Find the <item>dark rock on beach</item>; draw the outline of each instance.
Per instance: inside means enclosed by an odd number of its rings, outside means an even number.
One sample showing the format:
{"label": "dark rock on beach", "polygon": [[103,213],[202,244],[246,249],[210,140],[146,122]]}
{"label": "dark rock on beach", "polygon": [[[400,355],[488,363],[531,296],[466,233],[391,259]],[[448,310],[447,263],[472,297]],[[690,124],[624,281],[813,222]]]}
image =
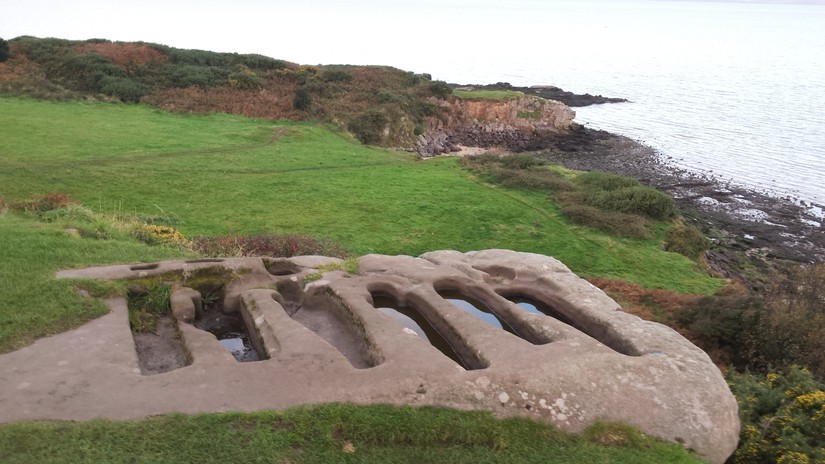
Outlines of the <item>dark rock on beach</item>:
{"label": "dark rock on beach", "polygon": [[806,207],[787,197],[782,198],[719,180],[711,175],[684,170],[674,165],[652,148],[626,137],[575,125],[570,133],[550,140],[548,148],[537,152],[545,159],[572,169],[589,171],[594,170],[611,172],[638,179],[673,196],[687,221],[699,227],[711,240],[712,246],[705,256],[709,268],[720,276],[738,278],[754,288],[759,288],[770,271],[780,269],[790,264],[807,264],[825,261],[825,231],[822,218],[817,217]]}

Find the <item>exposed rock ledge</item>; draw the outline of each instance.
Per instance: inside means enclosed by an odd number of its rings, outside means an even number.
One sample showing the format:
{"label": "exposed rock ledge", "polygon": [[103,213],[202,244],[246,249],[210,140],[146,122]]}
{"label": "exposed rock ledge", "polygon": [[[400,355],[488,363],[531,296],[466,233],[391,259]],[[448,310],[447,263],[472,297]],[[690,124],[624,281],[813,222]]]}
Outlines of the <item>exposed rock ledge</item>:
{"label": "exposed rock ledge", "polygon": [[447,100],[433,100],[442,108],[441,117],[426,118],[426,132],[418,137],[415,149],[423,158],[456,151],[459,144],[480,147],[500,146],[512,151],[536,150],[545,147],[543,141],[546,137],[569,132],[576,113],[562,102],[529,96],[505,100],[497,100],[454,98]]}
{"label": "exposed rock ledge", "polygon": [[[321,257],[216,259],[113,266],[59,272],[60,278],[143,279],[155,276],[176,286],[172,300],[182,340],[193,364],[157,375],[140,375],[123,298],[108,300],[113,312],[75,330],[41,340],[26,348],[0,356],[0,371],[15,373],[0,379],[0,422],[29,419],[133,418],[175,411],[189,413],[223,410],[250,410],[335,401],[428,405],[490,410],[501,416],[523,416],[552,423],[568,431],[580,431],[595,420],[623,421],[637,426],[647,434],[682,443],[710,462],[723,463],[736,447],[739,429],[736,402],[719,371],[706,354],[668,327],[624,313],[615,302],[551,257],[503,250],[473,252],[435,251],[418,257],[369,255],[359,259],[357,274],[328,270],[343,267],[338,259]],[[223,312],[240,312],[266,360],[239,364],[211,335],[186,322],[198,318],[197,302],[216,288],[225,288]],[[485,320],[455,305],[438,293],[449,289],[479,301],[490,313]],[[446,345],[438,349],[421,337],[411,319],[387,306],[397,307],[421,324],[431,326],[430,341],[441,336]],[[524,296],[545,307],[542,314],[528,312],[510,300]]]}

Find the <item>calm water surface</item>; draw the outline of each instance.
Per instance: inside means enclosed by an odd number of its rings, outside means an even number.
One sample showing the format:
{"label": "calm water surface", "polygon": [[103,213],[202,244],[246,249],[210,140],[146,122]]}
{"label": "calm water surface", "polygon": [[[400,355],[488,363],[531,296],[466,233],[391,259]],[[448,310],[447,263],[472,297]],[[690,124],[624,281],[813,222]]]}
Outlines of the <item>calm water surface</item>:
{"label": "calm water surface", "polygon": [[449,53],[413,54],[395,60],[408,69],[431,72],[435,77],[455,82],[507,82],[520,85],[547,83],[573,91],[627,97],[632,103],[577,108],[577,122],[626,135],[655,147],[679,166],[713,174],[756,189],[797,196],[804,200],[825,203],[825,5],[792,5],[658,1],[535,1],[521,0],[501,10],[464,11],[463,18],[450,23],[454,42]]}

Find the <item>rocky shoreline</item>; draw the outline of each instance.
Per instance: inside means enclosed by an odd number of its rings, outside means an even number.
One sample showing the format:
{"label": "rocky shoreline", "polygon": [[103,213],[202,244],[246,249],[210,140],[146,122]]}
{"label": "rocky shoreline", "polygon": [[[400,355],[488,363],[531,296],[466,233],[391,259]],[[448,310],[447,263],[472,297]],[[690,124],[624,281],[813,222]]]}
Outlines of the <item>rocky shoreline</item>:
{"label": "rocky shoreline", "polygon": [[794,264],[808,264],[825,262],[825,232],[822,219],[813,214],[808,207],[799,204],[789,197],[780,198],[720,180],[710,175],[688,171],[675,166],[653,148],[623,136],[575,125],[570,134],[547,139],[547,147],[537,152],[543,158],[571,169],[607,171],[638,179],[671,195],[684,215],[686,220],[700,228],[709,238],[712,244],[705,256],[709,269],[717,275],[741,280],[754,289],[759,289],[772,272]]}
{"label": "rocky shoreline", "polygon": [[[738,279],[754,290],[760,289],[774,274],[795,265],[825,262],[825,219],[814,214],[811,207],[825,208],[821,205],[805,205],[789,197],[779,197],[721,180],[709,174],[682,169],[651,147],[623,136],[589,128],[573,123],[571,118],[564,127],[541,131],[532,126],[521,127],[497,113],[490,117],[491,108],[481,108],[483,114],[473,116],[459,124],[442,124],[419,135],[413,148],[423,158],[459,152],[468,147],[499,152],[532,152],[550,162],[560,164],[571,169],[586,171],[606,171],[637,179],[671,195],[688,223],[695,225],[709,238],[711,245],[703,257],[709,272],[721,277]],[[487,85],[462,86],[466,90],[499,90],[518,91],[531,96],[557,100],[571,107],[627,101],[621,98],[574,94],[552,86],[515,87],[506,82]]]}

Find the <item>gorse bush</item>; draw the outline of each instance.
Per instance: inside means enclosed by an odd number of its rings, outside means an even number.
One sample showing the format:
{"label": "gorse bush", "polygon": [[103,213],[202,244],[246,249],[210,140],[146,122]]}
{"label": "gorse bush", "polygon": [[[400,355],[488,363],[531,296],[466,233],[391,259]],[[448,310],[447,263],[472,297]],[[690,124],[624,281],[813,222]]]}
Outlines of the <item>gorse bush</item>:
{"label": "gorse bush", "polygon": [[386,127],[390,121],[386,114],[378,110],[370,110],[364,113],[356,115],[354,119],[347,124],[348,130],[360,141],[364,144],[375,144],[381,141],[382,136]]}
{"label": "gorse bush", "polygon": [[699,229],[694,226],[679,223],[672,226],[667,230],[665,238],[666,242],[666,250],[678,253],[693,259],[697,259],[704,251],[708,249],[709,241]]}
{"label": "gorse bush", "polygon": [[499,158],[500,162],[503,167],[510,169],[528,169],[537,166],[546,165],[545,161],[533,156],[525,154],[513,154]]}
{"label": "gorse bush", "polygon": [[584,204],[562,200],[560,204],[561,210],[568,219],[575,224],[591,227],[615,236],[631,238],[650,238],[652,234],[649,223],[645,218],[637,215],[605,210]]}
{"label": "gorse bush", "polygon": [[785,374],[770,372],[766,376],[729,374],[728,382],[739,403],[739,413],[741,422],[740,443],[730,461],[735,464],[812,463],[825,463],[825,385],[816,379],[808,370],[794,366]]}
{"label": "gorse bush", "polygon": [[766,372],[770,367],[784,369],[793,364],[805,366],[820,378],[825,378],[825,322],[825,296],[821,290],[825,285],[825,264],[797,268],[785,276],[776,276],[761,296],[724,295],[703,298],[684,306],[674,317],[678,325],[688,330],[696,343],[707,351],[714,352],[718,362],[731,363],[736,369]]}
{"label": "gorse bush", "polygon": [[677,214],[672,198],[652,188],[642,186],[638,181],[613,174],[598,172],[579,173],[573,183],[561,173],[544,167],[545,161],[527,154],[501,156],[489,153],[480,155],[463,157],[458,163],[464,168],[486,177],[491,181],[505,187],[549,192],[558,203],[563,214],[573,223],[598,229],[612,235],[630,238],[645,239],[653,237],[652,225],[648,219],[667,219]]}
{"label": "gorse bush", "polygon": [[675,205],[671,197],[651,187],[639,186],[625,187],[610,190],[603,190],[589,187],[582,190],[579,197],[582,203],[607,211],[615,211],[643,216],[653,219],[662,220],[671,218],[676,215]]}
{"label": "gorse bush", "polygon": [[526,170],[502,168],[494,167],[491,172],[491,177],[493,181],[505,187],[534,190],[551,191],[565,191],[573,188],[572,184],[559,173],[545,169]]}
{"label": "gorse bush", "polygon": [[593,171],[580,173],[576,178],[577,183],[584,189],[608,191],[617,189],[633,187],[642,185],[635,179],[630,178],[606,172]]}
{"label": "gorse bush", "polygon": [[321,73],[321,79],[325,82],[348,82],[352,80],[353,76],[349,73],[345,71],[341,70],[326,70]]}
{"label": "gorse bush", "polygon": [[7,41],[2,38],[0,38],[0,62],[4,62],[8,60],[10,56],[10,49]]}
{"label": "gorse bush", "polygon": [[228,72],[219,68],[209,66],[187,65],[181,65],[173,68],[168,72],[168,81],[171,86],[176,87],[185,87],[196,86],[202,88],[207,88],[221,85],[227,82]]}
{"label": "gorse bush", "polygon": [[760,339],[757,335],[763,311],[763,301],[760,297],[748,295],[706,296],[693,302],[688,303],[677,312],[674,317],[677,326],[688,330],[693,341],[705,350],[713,353],[716,361],[739,368],[752,367],[749,361],[755,350],[759,349]]}
{"label": "gorse bush", "polygon": [[292,103],[293,108],[298,110],[305,111],[309,111],[312,105],[312,98],[311,94],[309,90],[306,86],[299,86],[295,88]]}
{"label": "gorse bush", "polygon": [[191,248],[191,243],[179,231],[169,226],[139,223],[135,222],[132,226],[132,236],[145,243],[152,245],[165,245],[183,248]]}
{"label": "gorse bush", "polygon": [[428,86],[429,93],[436,98],[445,99],[451,95],[453,91],[451,87],[447,83],[443,81],[431,81]]}
{"label": "gorse bush", "polygon": [[228,77],[228,84],[232,87],[249,90],[250,89],[256,89],[261,87],[261,80],[257,74],[252,69],[245,65],[241,64],[237,64],[232,69]]}
{"label": "gorse bush", "polygon": [[135,103],[140,101],[141,97],[147,95],[151,90],[149,86],[140,83],[128,78],[113,76],[103,76],[98,83],[98,90],[104,94],[116,97],[122,101]]}

